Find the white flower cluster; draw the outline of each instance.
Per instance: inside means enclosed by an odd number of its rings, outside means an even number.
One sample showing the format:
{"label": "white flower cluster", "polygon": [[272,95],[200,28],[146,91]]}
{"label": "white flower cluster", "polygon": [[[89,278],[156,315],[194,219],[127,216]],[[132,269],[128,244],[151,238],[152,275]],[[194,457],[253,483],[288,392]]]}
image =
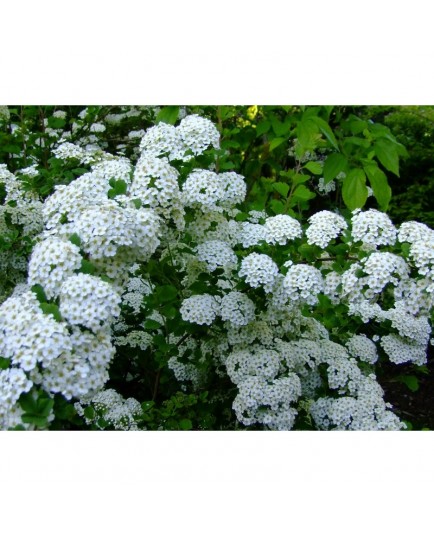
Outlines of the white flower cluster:
{"label": "white flower cluster", "polygon": [[221,267],[235,268],[238,261],[237,257],[232,248],[225,242],[218,240],[210,240],[198,245],[196,249],[197,257],[200,261],[205,262],[209,271],[212,272]]}
{"label": "white flower cluster", "polygon": [[267,243],[274,244],[284,245],[289,241],[293,240],[302,236],[302,231],[300,223],[293,217],[282,214],[273,217],[267,218],[265,222],[266,238]]}
{"label": "white flower cluster", "polygon": [[254,288],[263,287],[266,292],[272,292],[279,271],[277,264],[268,255],[255,253],[251,253],[241,261],[241,268],[239,272],[239,276],[244,278],[249,285]]}
{"label": "white flower cluster", "polygon": [[222,320],[230,322],[233,326],[244,326],[255,320],[255,304],[249,297],[242,293],[237,291],[232,291],[224,295],[221,301],[221,316]]}
{"label": "white flower cluster", "polygon": [[201,325],[205,324],[209,325],[212,324],[215,319],[220,312],[220,303],[214,296],[207,294],[200,295],[194,295],[183,300],[180,311],[183,320]]}
{"label": "white flower cluster", "polygon": [[190,115],[182,119],[178,127],[161,122],[157,125],[147,130],[140,143],[140,150],[156,156],[166,156],[171,160],[180,160],[187,161],[191,160],[192,156],[201,154],[211,145],[216,148],[219,148],[219,140],[220,136],[218,131],[212,122],[197,115]]}
{"label": "white flower cluster", "polygon": [[[74,405],[78,415],[84,417],[86,424],[95,426],[100,429],[105,429],[112,426],[115,430],[132,431],[138,430],[137,421],[141,416],[143,412],[139,402],[133,398],[124,399],[120,394],[113,389],[106,389],[98,392],[91,397],[84,397]],[[86,408],[88,408],[92,411],[85,413]]]}
{"label": "white flower cluster", "polygon": [[315,305],[318,300],[317,295],[323,291],[323,281],[321,273],[319,270],[312,266],[303,264],[295,264],[290,266],[286,275],[283,280],[283,288],[288,298],[293,301]]}
{"label": "white flower cluster", "polygon": [[370,364],[374,364],[378,360],[378,356],[377,349],[375,343],[371,340],[365,335],[354,335],[347,341],[346,345],[351,356],[359,359]]}
{"label": "white flower cluster", "polygon": [[79,273],[68,278],[61,287],[60,292],[60,311],[63,317],[72,325],[81,325],[97,333],[106,323],[110,323],[114,317],[118,316],[120,312],[119,302],[122,301],[120,297],[112,288],[110,284],[103,281],[99,278],[88,274]]}
{"label": "white flower cluster", "polygon": [[306,231],[306,235],[308,239],[308,244],[313,244],[317,245],[323,249],[327,247],[330,241],[338,237],[348,226],[344,218],[341,216],[332,212],[324,210],[316,213],[308,219],[310,225]]}
{"label": "white flower cluster", "polygon": [[353,216],[351,220],[352,227],[351,234],[354,241],[360,241],[365,245],[374,249],[379,246],[384,245],[394,245],[397,237],[397,231],[387,214],[374,209],[371,209],[363,212],[358,209],[353,212]]}

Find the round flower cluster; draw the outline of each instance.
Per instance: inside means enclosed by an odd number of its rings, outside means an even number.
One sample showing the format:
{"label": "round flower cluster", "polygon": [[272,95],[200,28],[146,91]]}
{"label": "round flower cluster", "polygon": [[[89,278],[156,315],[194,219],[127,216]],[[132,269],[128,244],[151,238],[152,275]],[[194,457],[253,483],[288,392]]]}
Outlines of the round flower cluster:
{"label": "round flower cluster", "polygon": [[191,115],[184,118],[177,127],[161,122],[157,125],[147,130],[140,143],[140,150],[155,156],[166,156],[171,160],[178,160],[189,161],[193,155],[200,155],[211,145],[218,149],[220,136],[218,131],[214,124],[210,121],[197,115]]}
{"label": "round flower cluster", "polygon": [[198,260],[206,263],[209,271],[212,272],[220,267],[225,267],[232,268],[236,267],[238,260],[236,255],[230,246],[228,246],[225,242],[218,240],[210,240],[198,245],[196,251]]}
{"label": "round flower cluster", "polygon": [[237,240],[244,248],[248,248],[252,246],[259,245],[262,241],[266,242],[268,239],[268,235],[267,230],[265,226],[260,224],[247,222],[242,222],[240,226],[239,231],[237,234]]}
{"label": "round flower cluster", "polygon": [[351,356],[365,362],[370,364],[374,364],[378,359],[377,349],[375,343],[371,340],[365,335],[354,335],[347,341],[346,345]]}
{"label": "round flower cluster", "polygon": [[[27,377],[22,369],[13,367],[5,370],[0,370],[0,428],[4,430],[11,427],[16,423],[10,423],[10,416],[21,394],[28,392],[32,388],[33,384]],[[19,424],[21,420],[20,418],[16,424]]]}
{"label": "round flower cluster", "polygon": [[121,300],[120,296],[113,290],[111,285],[103,281],[99,278],[88,274],[79,273],[68,278],[63,284],[60,290],[60,311],[63,317],[72,325],[82,325],[95,332],[97,332],[105,323],[109,322],[120,313],[120,309],[119,304]]}
{"label": "round flower cluster", "polygon": [[401,242],[407,242],[411,244],[420,240],[433,241],[434,231],[424,224],[419,222],[413,221],[408,221],[410,222],[405,222],[400,225],[398,233],[398,240]]}
{"label": "round flower cluster", "polygon": [[129,197],[139,199],[143,206],[151,207],[163,212],[174,205],[179,204],[179,198],[178,171],[170,165],[166,158],[158,158],[146,152],[142,154],[137,163],[134,172],[133,181],[129,191]]}
{"label": "round flower cluster", "polygon": [[72,326],[70,338],[72,349],[70,353],[64,353],[49,363],[40,374],[35,375],[34,383],[40,383],[47,392],[60,393],[67,399],[79,398],[102,388],[109,378],[108,367],[115,354],[115,349],[111,343],[111,335],[109,331],[100,330],[96,333],[82,331],[78,328]]}
{"label": "round flower cluster", "polygon": [[426,344],[421,344],[415,341],[408,341],[399,335],[392,334],[381,337],[380,343],[392,363],[399,364],[410,362],[414,363],[417,365],[423,365],[427,363]]}
{"label": "round flower cluster", "polygon": [[245,277],[246,282],[253,288],[263,287],[266,292],[272,292],[275,282],[277,276],[279,271],[277,265],[268,255],[255,253],[251,253],[241,261],[241,268],[239,272],[239,277]]}
{"label": "round flower cluster", "polygon": [[351,234],[354,241],[360,241],[367,246],[374,249],[379,246],[384,245],[392,245],[396,243],[397,231],[390,219],[386,214],[375,209],[371,209],[363,212],[358,209],[353,212],[353,216],[351,220],[352,226]]}
{"label": "round flower cluster", "polygon": [[135,257],[146,261],[154,253],[160,242],[159,238],[160,224],[159,218],[153,210],[149,209],[122,208],[114,201],[108,200],[105,204],[84,210],[74,224],[75,232],[80,236],[82,249],[94,259],[116,256],[119,248],[123,246],[130,250],[134,250]]}
{"label": "round flower cluster", "polygon": [[364,294],[366,298],[372,298],[374,295],[382,292],[386,285],[390,284],[397,286],[404,280],[408,278],[409,274],[409,268],[403,258],[388,252],[372,252],[367,258],[363,259],[362,269],[369,277],[363,278],[363,282],[368,288]]}
{"label": "round flower cluster", "polygon": [[34,247],[29,263],[28,274],[28,282],[30,286],[37,284],[41,285],[44,289],[45,293],[49,299],[57,297],[59,293],[61,285],[66,279],[74,274],[76,270],[80,269],[83,258],[81,256],[79,247],[68,241],[64,241],[54,236],[45,239]]}
{"label": "round flower cluster", "polygon": [[266,238],[267,243],[274,244],[285,245],[288,241],[293,240],[302,236],[302,231],[300,223],[295,219],[287,215],[281,214],[276,216],[267,218],[265,222]]}
{"label": "round flower cluster", "polygon": [[247,376],[257,376],[269,380],[275,378],[279,371],[280,363],[280,359],[279,354],[275,351],[259,345],[253,345],[250,349],[236,350],[228,355],[225,363],[228,374],[233,383],[238,384],[244,380]]}
{"label": "round flower cluster", "polygon": [[[139,430],[136,422],[143,412],[140,404],[136,399],[132,398],[125,399],[113,389],[106,389],[98,392],[90,397],[84,397],[78,403],[73,404],[79,416],[83,416],[87,425],[95,425],[100,429],[104,429],[107,427],[112,427],[116,430],[130,431]],[[93,415],[89,416],[89,412],[85,413],[85,407],[90,407]]]}
{"label": "round flower cluster", "polygon": [[270,381],[258,376],[250,376],[245,379],[238,386],[239,391],[233,403],[233,408],[239,421],[247,426],[257,423],[263,424],[272,430],[289,430],[293,427],[297,411],[290,405],[296,401],[301,394],[301,385],[300,380],[296,374],[290,374],[286,377],[283,377]]}
{"label": "round flower cluster", "polygon": [[222,297],[221,303],[221,317],[223,321],[228,321],[235,326],[243,326],[248,324],[255,319],[255,305],[253,301],[244,294],[236,291],[232,291]]}
{"label": "round flower cluster", "polygon": [[313,244],[317,245],[323,249],[327,247],[330,241],[338,237],[348,226],[344,218],[336,213],[335,213],[326,210],[318,212],[309,218],[310,225],[306,231],[306,235],[308,239],[308,244]]}
{"label": "round flower cluster", "polygon": [[200,295],[194,295],[183,300],[180,311],[183,320],[201,325],[205,324],[210,325],[212,324],[216,317],[220,312],[220,304],[216,297],[208,294],[204,294]]}
{"label": "round flower cluster", "polygon": [[312,266],[301,264],[293,264],[289,269],[283,281],[283,288],[288,298],[292,301],[296,301],[312,305],[316,304],[318,300],[317,295],[323,291],[323,281],[321,273],[319,270]]}

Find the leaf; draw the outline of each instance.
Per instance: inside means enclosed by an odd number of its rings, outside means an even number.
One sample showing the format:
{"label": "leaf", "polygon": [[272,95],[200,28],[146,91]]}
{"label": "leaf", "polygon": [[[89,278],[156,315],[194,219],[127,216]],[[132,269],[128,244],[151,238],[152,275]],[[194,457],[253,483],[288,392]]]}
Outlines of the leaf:
{"label": "leaf", "polygon": [[285,142],[287,138],[281,137],[276,137],[278,138],[274,138],[270,143],[269,148],[270,152],[272,151],[284,142]]}
{"label": "leaf", "polygon": [[335,179],[338,174],[345,171],[348,165],[348,162],[345,156],[340,153],[332,153],[326,158],[323,169],[324,181],[325,184],[329,183],[331,180]]}
{"label": "leaf", "polygon": [[150,319],[149,319],[145,321],[144,324],[145,329],[153,330],[158,329],[159,329],[163,326],[160,323],[154,320]]}
{"label": "leaf", "polygon": [[81,246],[81,240],[80,236],[76,233],[74,233],[69,237],[69,241],[75,245],[79,247]]}
{"label": "leaf", "polygon": [[269,204],[271,209],[276,215],[284,213],[285,209],[285,206],[283,202],[282,204],[282,201],[276,199],[272,199]]}
{"label": "leaf", "polygon": [[95,415],[95,411],[93,407],[91,406],[89,406],[84,409],[84,415],[87,419],[91,421],[94,419]]}
{"label": "leaf", "polygon": [[397,378],[400,382],[405,384],[412,392],[416,392],[419,388],[419,384],[418,379],[416,376],[410,375],[402,375]]}
{"label": "leaf", "polygon": [[315,162],[311,161],[311,162],[306,163],[303,167],[315,175],[321,175],[322,173],[323,168],[321,164],[319,162]]}
{"label": "leaf", "polygon": [[9,358],[5,358],[0,356],[0,370],[4,370],[9,368],[11,361]]}
{"label": "leaf", "polygon": [[181,430],[188,431],[186,430],[191,430],[193,427],[192,421],[189,419],[183,419],[179,421],[179,425],[181,429]]}
{"label": "leaf", "polygon": [[387,210],[391,197],[392,193],[391,189],[388,183],[387,178],[383,171],[375,164],[365,165],[364,169],[374,193],[374,195],[378,202],[380,207],[383,211]]}
{"label": "leaf", "polygon": [[173,125],[175,124],[178,118],[179,112],[179,106],[165,106],[167,107],[162,108],[158,114],[157,115],[156,119],[156,123],[162,122],[167,123]]}
{"label": "leaf", "polygon": [[24,412],[31,413],[36,413],[37,411],[37,404],[31,392],[27,393],[22,393],[18,401],[21,408]]}
{"label": "leaf", "polygon": [[303,184],[299,185],[299,187],[298,185],[293,194],[292,199],[296,200],[305,201],[306,201],[315,197],[315,193],[314,193],[310,190]]}
{"label": "leaf", "polygon": [[51,314],[57,322],[62,322],[63,319],[60,313],[59,307],[56,304],[52,303],[40,303],[40,307],[44,314]]}
{"label": "leaf", "polygon": [[374,145],[375,153],[381,163],[385,168],[393,173],[399,177],[399,157],[397,153],[396,147],[390,142],[383,138],[377,140]]}
{"label": "leaf", "polygon": [[86,274],[90,274],[91,275],[95,273],[96,267],[89,261],[85,259],[82,259],[80,271],[80,273]]}
{"label": "leaf", "polygon": [[29,413],[24,413],[21,417],[22,422],[35,425],[36,426],[40,428],[45,428],[47,425],[47,418],[45,417],[41,417],[41,416]]}
{"label": "leaf", "polygon": [[273,189],[279,193],[282,197],[286,198],[290,189],[288,184],[281,182],[276,182],[272,184],[273,188]]}
{"label": "leaf", "polygon": [[177,288],[172,285],[161,285],[157,290],[157,294],[159,301],[164,302],[169,302],[174,300],[177,296],[178,292]]}
{"label": "leaf", "polygon": [[342,193],[343,199],[347,207],[352,211],[365,205],[368,195],[368,191],[366,185],[366,177],[364,171],[358,168],[356,169],[352,169],[343,180]]}
{"label": "leaf", "polygon": [[321,132],[326,138],[333,147],[338,151],[339,151],[339,147],[338,146],[337,141],[328,123],[321,118],[317,116],[312,116],[310,119],[318,126]]}
{"label": "leaf", "polygon": [[48,301],[48,299],[43,288],[40,284],[36,284],[31,287],[31,291],[35,293],[37,298],[40,303],[44,303]]}
{"label": "leaf", "polygon": [[256,133],[257,137],[258,137],[264,134],[269,131],[271,124],[268,120],[259,122],[256,128]]}
{"label": "leaf", "polygon": [[107,194],[110,199],[112,199],[117,196],[120,195],[125,195],[127,191],[127,184],[124,180],[120,179],[118,180],[114,179],[110,179],[109,184],[114,187],[113,188],[109,190]]}

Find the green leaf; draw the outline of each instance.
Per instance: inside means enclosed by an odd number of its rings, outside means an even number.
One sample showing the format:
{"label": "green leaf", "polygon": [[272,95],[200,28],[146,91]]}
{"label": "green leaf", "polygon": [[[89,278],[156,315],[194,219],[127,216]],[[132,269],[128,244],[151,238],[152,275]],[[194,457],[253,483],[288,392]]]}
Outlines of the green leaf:
{"label": "green leaf", "polygon": [[276,137],[278,138],[274,138],[270,143],[269,148],[270,152],[272,151],[279,146],[284,142],[288,139],[287,138],[281,137]]}
{"label": "green leaf", "polygon": [[24,412],[31,413],[37,413],[37,404],[31,392],[27,392],[29,393],[22,393],[18,401],[21,408]]}
{"label": "green leaf", "polygon": [[273,189],[279,193],[282,197],[286,198],[288,194],[290,188],[288,184],[281,182],[274,182],[272,186],[273,186]]}
{"label": "green leaf", "polygon": [[323,169],[324,181],[325,184],[329,183],[331,180],[335,179],[338,174],[345,171],[347,169],[348,163],[347,158],[340,153],[332,153],[326,158]]}
{"label": "green leaf", "polygon": [[390,142],[383,138],[376,140],[374,145],[375,153],[381,163],[385,168],[393,173],[399,177],[399,157],[396,148],[393,143]]}
{"label": "green leaf", "polygon": [[256,133],[257,137],[258,137],[264,134],[269,131],[271,124],[268,120],[263,121],[259,122],[256,128]]}
{"label": "green leaf", "polygon": [[271,209],[276,215],[284,213],[285,209],[285,206],[283,202],[282,204],[282,201],[276,199],[272,199],[269,204]]}
{"label": "green leaf", "polygon": [[338,151],[339,151],[339,147],[337,143],[337,141],[328,123],[321,118],[317,116],[312,116],[310,119],[318,126],[321,132],[326,138],[333,147]]}
{"label": "green leaf", "polygon": [[35,293],[37,298],[40,303],[44,303],[48,301],[48,299],[43,288],[40,284],[36,284],[31,287],[31,291]]}
{"label": "green leaf", "polygon": [[44,314],[51,314],[57,322],[62,322],[63,319],[60,313],[59,307],[56,304],[52,303],[40,303],[40,307]]}
{"label": "green leaf", "polygon": [[169,302],[174,300],[177,296],[178,292],[177,288],[172,285],[163,285],[157,288],[157,296],[160,302]]}
{"label": "green leaf", "polygon": [[356,169],[352,169],[343,180],[342,193],[343,199],[347,207],[352,211],[365,205],[368,195],[368,191],[366,185],[366,177],[364,171],[358,168]]}
{"label": "green leaf", "polygon": [[374,195],[378,202],[380,207],[383,211],[387,210],[391,197],[392,193],[391,189],[388,183],[386,175],[383,172],[376,164],[371,164],[364,166],[364,169],[374,193]]}
{"label": "green leaf", "polygon": [[165,317],[169,319],[172,319],[176,317],[177,313],[177,309],[171,305],[169,304],[160,308],[160,313]]}
{"label": "green leaf", "polygon": [[175,124],[178,118],[179,112],[179,106],[165,106],[165,107],[161,109],[156,118],[156,123],[162,122],[167,123],[173,125]]}
{"label": "green leaf", "polygon": [[144,324],[145,329],[153,330],[158,329],[159,329],[163,326],[160,323],[154,320],[150,319],[149,319],[145,321]]}
{"label": "green leaf", "polygon": [[113,179],[110,179],[109,183],[113,188],[109,190],[107,194],[110,199],[112,199],[117,196],[120,195],[125,195],[127,191],[127,184],[124,180],[120,179],[118,180],[111,178]]}
{"label": "green leaf", "polygon": [[9,368],[10,366],[11,361],[9,358],[5,358],[0,356],[0,370],[4,370]]}
{"label": "green leaf", "polygon": [[84,409],[84,415],[88,420],[92,421],[95,417],[95,411],[93,407],[91,406],[89,406]]}
{"label": "green leaf", "polygon": [[412,392],[416,392],[419,388],[419,384],[418,379],[416,376],[410,375],[402,375],[397,378],[400,382],[405,384]]}
{"label": "green leaf", "polygon": [[89,261],[85,259],[82,259],[81,265],[80,272],[85,274],[89,274],[91,275],[95,273],[96,267]]}
{"label": "green leaf", "polygon": [[315,197],[315,193],[310,190],[303,184],[302,184],[298,186],[297,187],[294,192],[292,198],[293,200],[302,201],[306,201]]}
{"label": "green leaf", "polygon": [[306,163],[303,167],[315,175],[321,175],[323,170],[323,169],[322,165],[318,162],[315,162],[311,161],[307,163]]}
{"label": "green leaf", "polygon": [[69,237],[69,241],[73,243],[75,245],[79,247],[81,246],[81,239],[77,233],[74,233]]}
{"label": "green leaf", "polygon": [[21,417],[22,422],[35,425],[36,426],[40,428],[45,428],[47,425],[47,419],[48,418],[37,415],[29,413],[24,413]]}
{"label": "green leaf", "polygon": [[44,397],[40,397],[37,401],[37,407],[38,409],[37,414],[40,416],[44,417],[48,417],[54,405],[54,400],[50,398]]}
{"label": "green leaf", "polygon": [[189,419],[183,419],[179,421],[179,425],[181,429],[181,430],[188,431],[186,430],[191,430],[193,427],[192,421]]}

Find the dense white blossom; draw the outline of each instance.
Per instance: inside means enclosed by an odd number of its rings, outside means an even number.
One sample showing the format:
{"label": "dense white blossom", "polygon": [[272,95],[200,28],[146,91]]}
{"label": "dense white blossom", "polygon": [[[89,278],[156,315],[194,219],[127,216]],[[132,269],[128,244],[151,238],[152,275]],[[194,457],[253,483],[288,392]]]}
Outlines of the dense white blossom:
{"label": "dense white blossom", "polygon": [[220,311],[220,304],[216,297],[208,294],[203,294],[201,295],[195,295],[183,300],[180,311],[183,320],[202,325],[204,324],[211,325]]}
{"label": "dense white blossom", "polygon": [[239,272],[240,277],[244,277],[247,283],[254,288],[263,287],[266,292],[271,292],[273,288],[278,272],[278,268],[277,265],[268,255],[255,253],[251,253],[241,261],[241,268]]}
{"label": "dense white blossom", "polygon": [[197,257],[199,260],[205,262],[209,271],[212,272],[218,268],[221,267],[235,268],[238,262],[237,257],[232,248],[222,241],[218,240],[210,240],[198,245],[196,249]]}
{"label": "dense white blossom", "polygon": [[322,248],[326,248],[330,241],[338,237],[348,226],[344,218],[338,214],[325,210],[316,213],[308,219],[310,225],[306,231],[306,233],[308,244],[315,244]]}
{"label": "dense white blossom", "polygon": [[120,309],[119,304],[121,300],[120,296],[112,289],[111,285],[92,275],[81,273],[70,277],[62,285],[60,291],[60,311],[63,317],[72,325],[82,325],[96,332],[105,324],[120,314]]}
{"label": "dense white blossom", "polygon": [[385,213],[372,209],[363,212],[359,209],[353,212],[353,216],[351,220],[352,226],[351,234],[354,241],[360,241],[366,245],[375,248],[382,245],[392,245],[396,243],[397,231],[389,217]]}
{"label": "dense white blossom", "polygon": [[224,295],[221,301],[221,316],[223,320],[228,321],[235,326],[242,326],[246,325],[255,319],[255,303],[247,296],[241,292],[233,291]]}
{"label": "dense white blossom", "polygon": [[283,287],[288,297],[291,301],[295,301],[307,303],[312,305],[316,304],[318,300],[317,296],[323,289],[323,282],[321,272],[317,269],[315,267],[303,264],[293,264],[289,269],[283,281]]}
{"label": "dense white blossom", "polygon": [[283,214],[282,214],[267,218],[264,225],[266,233],[266,243],[273,244],[285,245],[286,243],[302,236],[302,231],[300,223],[296,219]]}
{"label": "dense white blossom", "polygon": [[347,341],[346,345],[351,356],[359,359],[362,361],[372,364],[374,364],[378,359],[377,349],[375,343],[371,340],[365,335],[354,335]]}

